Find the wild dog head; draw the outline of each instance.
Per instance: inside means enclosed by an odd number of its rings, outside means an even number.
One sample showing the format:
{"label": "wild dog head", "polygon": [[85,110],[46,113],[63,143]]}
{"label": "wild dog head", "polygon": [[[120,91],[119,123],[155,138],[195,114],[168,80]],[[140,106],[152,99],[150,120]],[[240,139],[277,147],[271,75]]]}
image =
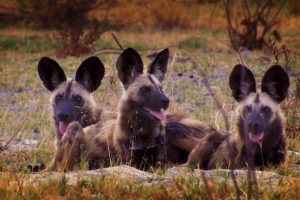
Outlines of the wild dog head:
{"label": "wild dog head", "polygon": [[229,82],[233,97],[240,103],[239,109],[241,127],[244,127],[240,131],[240,136],[244,139],[248,139],[252,142],[258,142],[268,138],[273,138],[278,136],[277,133],[282,133],[281,111],[280,110],[279,103],[285,99],[288,93],[289,83],[289,79],[288,75],[280,65],[275,65],[268,69],[263,78],[261,84],[261,90],[259,93],[256,88],[256,84],[254,76],[248,68],[242,65],[236,65],[230,75]]}
{"label": "wild dog head", "polygon": [[44,85],[48,90],[52,92],[51,103],[53,107],[53,116],[57,132],[57,141],[58,143],[67,130],[69,124],[73,121],[77,121],[84,127],[97,122],[101,116],[93,98],[90,94],[97,89],[100,85],[105,72],[102,62],[96,57],[91,57],[82,62],[76,72],[75,78],[67,80],[64,71],[56,61],[47,57],[42,57],[38,64],[38,74]]}
{"label": "wild dog head", "polygon": [[121,101],[120,108],[120,112],[125,113],[129,117],[133,118],[133,116],[138,119],[141,123],[150,124],[160,122],[166,118],[165,110],[169,107],[169,101],[168,97],[164,93],[161,83],[163,80],[167,71],[167,67],[169,55],[169,50],[165,49],[158,54],[151,64],[147,67],[147,73],[143,73],[143,63],[141,58],[139,54],[132,48],[128,48],[122,53],[118,59],[116,64],[119,78],[123,85],[125,92]]}

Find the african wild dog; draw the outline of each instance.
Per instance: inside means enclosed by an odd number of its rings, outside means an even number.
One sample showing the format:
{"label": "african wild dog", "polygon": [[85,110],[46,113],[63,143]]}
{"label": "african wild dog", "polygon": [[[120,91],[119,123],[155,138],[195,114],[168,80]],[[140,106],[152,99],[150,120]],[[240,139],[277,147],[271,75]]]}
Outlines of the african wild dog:
{"label": "african wild dog", "polygon": [[232,91],[233,96],[239,103],[238,111],[239,115],[237,126],[238,126],[238,134],[231,134],[229,135],[221,133],[210,134],[203,138],[191,153],[190,153],[187,164],[197,163],[200,167],[205,169],[214,168],[218,166],[227,167],[231,164],[230,159],[230,152],[229,148],[231,148],[231,152],[234,158],[235,167],[242,167],[248,165],[251,167],[263,167],[267,165],[277,165],[285,161],[286,153],[286,142],[284,126],[284,118],[279,106],[279,103],[285,99],[288,93],[289,83],[289,78],[287,74],[281,66],[277,65],[272,66],[265,74],[262,80],[261,87],[261,92],[257,92],[255,79],[251,71],[243,65],[236,65],[231,73],[229,80],[229,84]]}
{"label": "african wild dog", "polygon": [[[79,124],[73,127],[76,133],[73,134],[85,143],[87,151],[87,156],[90,169],[101,167],[101,164],[108,166],[114,163],[123,163],[132,165],[138,168],[146,168],[150,165],[158,165],[163,164],[165,155],[163,145],[163,135],[162,137],[163,127],[161,121],[166,118],[165,110],[168,108],[169,100],[165,95],[162,89],[161,82],[164,78],[166,72],[169,55],[168,48],[159,53],[154,60],[148,67],[147,73],[143,73],[143,63],[139,54],[131,48],[128,48],[120,55],[117,61],[117,69],[119,78],[123,85],[125,91],[119,103],[118,116],[115,120],[108,121],[102,125],[95,125],[82,129]],[[77,157],[70,154],[70,158]]]}
{"label": "african wild dog", "polygon": [[[75,122],[79,123],[83,128],[103,121],[114,116],[108,112],[105,112],[98,108],[91,94],[93,92],[100,86],[105,70],[101,61],[96,57],[91,57],[82,62],[77,71],[74,79],[67,79],[63,70],[56,61],[46,57],[44,57],[39,61],[38,68],[39,76],[46,88],[52,92],[51,103],[53,107],[53,117],[56,130],[56,146],[59,148],[63,139],[68,137],[67,132],[71,124]],[[57,159],[62,159],[62,151],[60,155],[56,155]]]}

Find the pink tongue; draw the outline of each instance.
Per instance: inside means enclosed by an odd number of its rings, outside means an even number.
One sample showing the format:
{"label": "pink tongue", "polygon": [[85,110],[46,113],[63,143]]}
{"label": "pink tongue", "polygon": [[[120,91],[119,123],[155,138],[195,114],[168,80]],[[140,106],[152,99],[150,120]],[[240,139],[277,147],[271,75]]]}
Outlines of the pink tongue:
{"label": "pink tongue", "polygon": [[62,135],[66,132],[68,127],[69,123],[63,122],[59,122],[59,130]]}
{"label": "pink tongue", "polygon": [[250,132],[249,137],[251,141],[256,142],[260,141],[263,137],[263,132],[260,133],[252,134]]}
{"label": "pink tongue", "polygon": [[150,109],[148,109],[149,112],[158,119],[161,120],[161,121],[166,119],[166,114],[162,108],[160,111],[154,111]]}

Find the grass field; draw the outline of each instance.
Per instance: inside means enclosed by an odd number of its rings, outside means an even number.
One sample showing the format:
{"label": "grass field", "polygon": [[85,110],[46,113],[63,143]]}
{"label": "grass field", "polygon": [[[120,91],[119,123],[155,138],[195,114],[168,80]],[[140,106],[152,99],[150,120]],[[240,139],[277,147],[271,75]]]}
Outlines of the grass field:
{"label": "grass field", "polygon": [[[121,199],[206,199],[208,194],[203,185],[198,181],[191,181],[175,180],[176,184],[169,187],[163,184],[145,187],[137,183],[115,178],[105,178],[79,181],[76,185],[69,186],[63,181],[50,181],[44,184],[24,186],[20,184],[27,175],[27,164],[49,163],[55,154],[54,141],[55,132],[51,117],[51,106],[49,102],[50,93],[43,86],[37,75],[37,63],[42,56],[54,57],[63,68],[68,76],[73,76],[81,61],[89,56],[58,58],[55,51],[59,44],[51,31],[44,31],[21,28],[8,27],[0,30],[0,139],[3,147],[9,139],[13,137],[10,149],[0,153],[0,196],[6,199],[38,199],[42,198],[51,199],[75,199],[79,197],[83,199]],[[187,114],[192,117],[213,125],[220,130],[224,130],[224,121],[220,112],[201,80],[205,76],[214,92],[221,101],[231,123],[231,132],[235,131],[235,114],[234,109],[237,104],[233,99],[227,83],[229,74],[233,66],[240,62],[238,54],[231,48],[225,27],[216,27],[212,29],[205,27],[201,29],[176,30],[167,31],[157,30],[149,30],[141,31],[129,29],[115,33],[124,47],[132,47],[140,52],[146,65],[151,61],[146,57],[155,50],[170,47],[171,55],[167,77],[164,82],[165,93],[171,98],[171,105],[167,112],[172,113],[176,112]],[[119,48],[108,31],[95,45],[95,51],[91,54],[99,57],[105,65],[106,74],[101,86],[94,94],[99,106],[106,110],[117,111],[115,106],[120,98],[122,90],[115,69],[115,64],[118,54],[102,54],[100,49]],[[266,190],[261,189],[260,194],[263,199],[300,199],[300,174],[287,167],[295,161],[290,160],[276,168],[265,169],[287,177],[281,181],[277,185]],[[282,109],[286,116],[288,147],[291,151],[300,151],[300,100],[296,101],[296,77],[291,75],[291,85],[289,97],[282,104]],[[281,28],[283,41],[291,51],[289,70],[293,73],[300,73],[300,30],[295,28],[292,24],[299,24],[300,18],[291,17],[285,20],[287,26]],[[241,51],[244,63],[259,77],[276,61],[268,48],[260,51],[251,52],[247,51]],[[214,199],[223,199],[235,196],[234,188],[226,182],[219,183],[209,182]],[[34,130],[38,131],[40,136],[35,144],[28,142]],[[247,184],[243,183],[242,188],[246,197]],[[285,65],[284,57],[280,57],[280,64]],[[154,170],[154,173],[165,173],[161,170]],[[86,165],[82,165],[82,170],[86,170]],[[116,86],[110,82],[116,82]],[[18,184],[10,184],[17,181]]]}

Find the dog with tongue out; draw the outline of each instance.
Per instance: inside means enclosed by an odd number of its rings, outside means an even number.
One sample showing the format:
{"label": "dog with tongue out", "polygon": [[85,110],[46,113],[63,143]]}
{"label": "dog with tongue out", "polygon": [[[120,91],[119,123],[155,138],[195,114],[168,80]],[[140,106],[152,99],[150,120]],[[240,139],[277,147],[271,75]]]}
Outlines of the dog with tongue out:
{"label": "dog with tongue out", "polygon": [[116,64],[119,78],[125,90],[123,95],[119,103],[119,115],[115,127],[113,142],[116,149],[121,154],[123,159],[125,158],[126,162],[130,162],[131,165],[141,169],[146,169],[150,166],[160,166],[164,163],[165,159],[163,132],[164,130],[162,123],[162,121],[166,119],[166,111],[169,105],[169,100],[163,91],[161,82],[162,82],[167,71],[167,67],[169,56],[169,50],[165,49],[158,53],[154,60],[149,65],[145,74],[142,60],[139,54],[132,48],[128,48],[119,57]]}
{"label": "dog with tongue out", "polygon": [[161,83],[167,71],[167,67],[169,56],[169,50],[165,49],[158,53],[155,58],[144,72],[144,66],[140,55],[133,48],[128,48],[122,52],[116,63],[118,75],[124,89],[123,94],[119,102],[117,119],[106,122],[100,129],[96,127],[88,127],[85,132],[88,149],[87,156],[90,169],[98,168],[102,166],[109,166],[119,164],[127,164],[142,169],[146,169],[151,166],[155,166],[159,167],[163,165],[165,160],[164,143],[164,139],[163,135],[164,129],[162,123],[166,118],[166,111],[169,105],[169,100],[163,91]]}
{"label": "dog with tongue out", "polygon": [[99,58],[95,57],[91,57],[82,62],[77,71],[74,79],[67,79],[63,70],[56,61],[47,57],[43,57],[39,62],[38,67],[38,74],[44,85],[48,90],[52,92],[51,101],[53,108],[53,117],[57,129],[56,142],[57,146],[59,146],[61,139],[66,133],[71,122],[78,122],[83,127],[87,127],[100,121],[101,115],[101,111],[97,106],[91,94],[93,92],[100,86],[105,70],[103,65]]}
{"label": "dog with tongue out", "polygon": [[284,118],[279,105],[286,97],[288,93],[289,83],[289,76],[280,65],[274,65],[268,69],[262,79],[261,86],[261,91],[257,91],[255,78],[252,72],[246,67],[242,65],[236,65],[231,72],[229,79],[229,85],[232,92],[232,96],[239,102],[238,111],[238,122],[237,124],[238,134],[231,134],[217,133],[209,134],[204,138],[200,142],[189,155],[188,164],[197,163],[200,167],[205,169],[220,166],[227,167],[232,164],[236,167],[250,166],[251,167],[263,167],[267,165],[277,165],[285,161],[287,152],[285,131],[284,124]]}

